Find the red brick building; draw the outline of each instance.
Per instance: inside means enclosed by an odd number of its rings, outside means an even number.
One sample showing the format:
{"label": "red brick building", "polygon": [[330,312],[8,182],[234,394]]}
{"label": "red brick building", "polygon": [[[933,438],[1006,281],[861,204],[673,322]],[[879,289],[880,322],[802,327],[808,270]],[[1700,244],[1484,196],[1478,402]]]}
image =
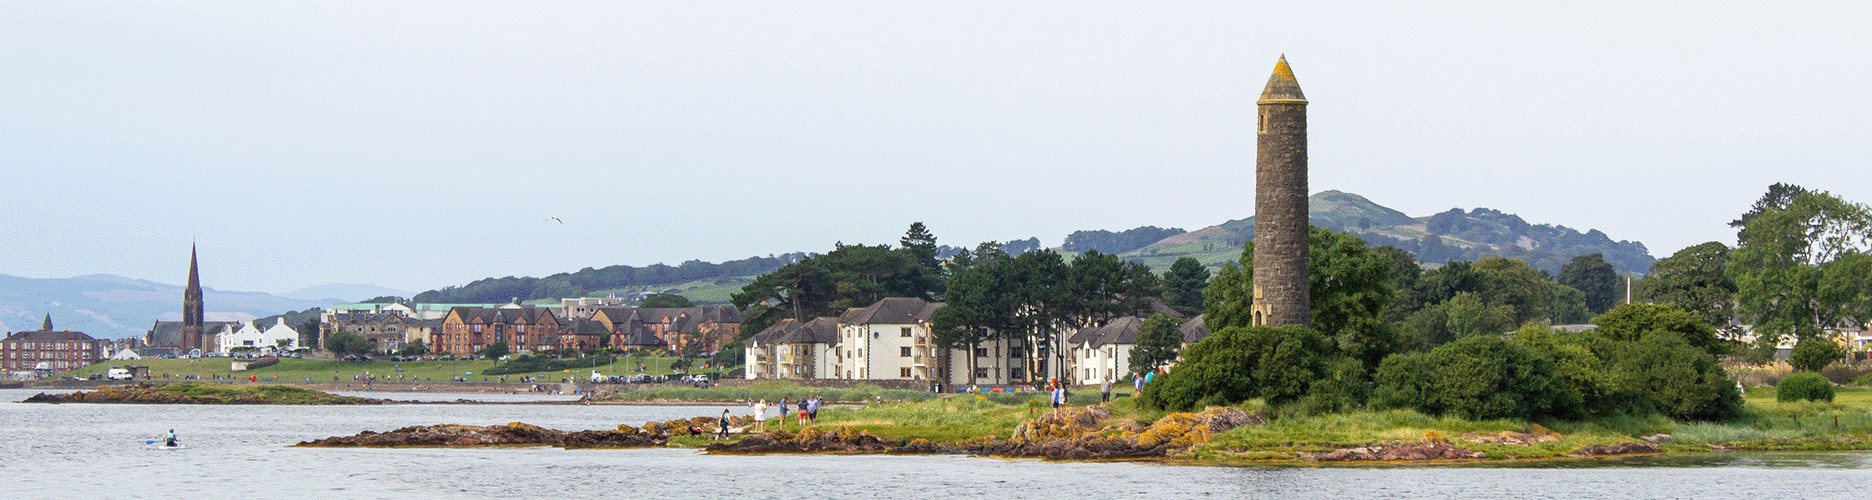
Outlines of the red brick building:
{"label": "red brick building", "polygon": [[104,350],[110,342],[95,339],[84,333],[70,330],[55,331],[48,313],[41,330],[16,332],[0,341],[0,370],[9,373],[27,371],[43,368],[55,373],[78,369],[105,358]]}
{"label": "red brick building", "polygon": [[511,304],[495,308],[475,307],[453,307],[443,319],[441,332],[435,336],[434,352],[457,355],[472,355],[498,342],[503,343],[514,353],[534,352],[559,348],[560,329],[564,326],[551,309],[517,304]]}

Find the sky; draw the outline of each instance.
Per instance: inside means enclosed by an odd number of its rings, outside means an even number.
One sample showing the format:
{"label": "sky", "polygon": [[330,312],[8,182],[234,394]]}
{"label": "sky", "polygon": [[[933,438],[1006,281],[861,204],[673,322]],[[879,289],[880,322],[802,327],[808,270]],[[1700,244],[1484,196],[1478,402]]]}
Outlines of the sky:
{"label": "sky", "polygon": [[1353,2],[198,2],[3,2],[0,12],[0,274],[45,278],[104,273],[180,284],[191,241],[201,246],[203,284],[220,289],[284,292],[326,283],[369,283],[406,290],[432,289],[490,276],[543,275],[589,267],[724,260],[795,251],[827,251],[836,243],[894,243],[912,221],[924,221],[945,245],[1037,237],[1054,246],[1070,231],[1153,225],[1194,229],[1253,214],[1254,101],[1279,55],[1286,54],[1309,100],[1311,190],[1343,190],[1419,217],[1455,207],[1487,207],[1645,244],[1659,258],[1700,241],[1735,241],[1728,224],[1774,182],[1789,182],[1872,203],[1872,91],[1872,2]]}

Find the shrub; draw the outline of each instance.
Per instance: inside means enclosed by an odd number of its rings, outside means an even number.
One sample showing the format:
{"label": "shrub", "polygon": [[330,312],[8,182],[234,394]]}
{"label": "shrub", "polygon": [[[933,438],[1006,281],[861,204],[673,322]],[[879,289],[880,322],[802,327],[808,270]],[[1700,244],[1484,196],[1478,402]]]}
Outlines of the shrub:
{"label": "shrub", "polygon": [[1312,382],[1301,404],[1303,411],[1314,414],[1351,411],[1363,406],[1369,395],[1369,390],[1363,363],[1357,359],[1349,357],[1341,357],[1329,364],[1324,377]]}
{"label": "shrub", "polygon": [[501,375],[527,373],[556,372],[570,369],[587,368],[612,364],[618,359],[614,356],[608,355],[578,358],[554,359],[546,356],[529,354],[515,357],[499,365],[482,371],[487,375]]}
{"label": "shrub", "polygon": [[1715,329],[1696,315],[1668,305],[1650,304],[1623,304],[1593,319],[1593,323],[1599,326],[1596,333],[1618,340],[1635,341],[1652,332],[1667,332],[1678,336],[1691,345],[1715,355],[1725,354],[1730,348],[1717,337]]}
{"label": "shrub", "polygon": [[1828,365],[1845,358],[1845,352],[1835,343],[1828,340],[1812,338],[1807,338],[1799,341],[1791,352],[1788,361],[1797,371],[1818,372]]}
{"label": "shrub", "polygon": [[1868,387],[1872,387],[1872,373],[1866,373],[1858,376],[1853,379],[1852,384],[1857,386]]}
{"label": "shrub", "polygon": [[1731,417],[1740,412],[1741,400],[1733,388],[1733,384],[1711,354],[1673,332],[1654,330],[1635,342],[1616,343],[1620,350],[1609,354],[1616,390],[1606,392],[1613,400],[1625,402],[1622,408],[1611,408],[1615,413],[1660,413],[1674,418],[1696,420],[1718,420]]}
{"label": "shrub", "polygon": [[1192,346],[1185,352],[1183,361],[1167,374],[1146,385],[1140,402],[1156,409],[1190,410],[1209,405],[1226,405],[1261,397],[1271,404],[1280,404],[1296,400],[1306,392],[1310,383],[1321,375],[1325,358],[1333,347],[1325,337],[1311,328],[1296,326],[1269,327],[1252,326],[1224,328]]}
{"label": "shrub", "polygon": [[1427,354],[1394,356],[1380,365],[1377,382],[1377,398],[1384,406],[1413,408],[1429,414],[1450,414],[1471,419],[1521,418],[1569,414],[1578,410],[1579,400],[1570,397],[1555,374],[1552,358],[1543,353],[1498,337],[1479,336],[1462,339],[1438,347]]}
{"label": "shrub", "polygon": [[1823,401],[1832,402],[1835,396],[1832,384],[1819,374],[1811,372],[1798,372],[1782,378],[1777,388],[1777,401],[1786,402],[1803,400],[1810,401]]}
{"label": "shrub", "polygon": [[1872,365],[1839,363],[1834,363],[1823,368],[1820,373],[1831,382],[1840,385],[1856,384],[1858,380],[1872,374]]}

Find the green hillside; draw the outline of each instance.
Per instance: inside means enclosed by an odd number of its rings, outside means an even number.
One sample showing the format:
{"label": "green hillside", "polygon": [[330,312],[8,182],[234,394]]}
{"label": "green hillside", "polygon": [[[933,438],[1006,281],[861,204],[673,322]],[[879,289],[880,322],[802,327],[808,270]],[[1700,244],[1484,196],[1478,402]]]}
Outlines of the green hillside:
{"label": "green hillside", "polygon": [[[1391,245],[1412,253],[1422,262],[1440,263],[1452,260],[1475,260],[1485,256],[1499,256],[1525,260],[1538,269],[1555,272],[1566,262],[1577,255],[1600,253],[1620,272],[1646,272],[1654,259],[1641,242],[1617,241],[1594,229],[1583,233],[1565,226],[1529,223],[1515,215],[1483,207],[1463,212],[1460,208],[1416,219],[1352,193],[1325,191],[1309,197],[1309,212],[1312,223],[1323,228],[1356,233],[1373,245]],[[1250,216],[1167,238],[1123,256],[1141,260],[1155,268],[1166,267],[1178,257],[1190,256],[1211,265],[1234,261],[1244,243],[1253,239],[1254,218]]]}

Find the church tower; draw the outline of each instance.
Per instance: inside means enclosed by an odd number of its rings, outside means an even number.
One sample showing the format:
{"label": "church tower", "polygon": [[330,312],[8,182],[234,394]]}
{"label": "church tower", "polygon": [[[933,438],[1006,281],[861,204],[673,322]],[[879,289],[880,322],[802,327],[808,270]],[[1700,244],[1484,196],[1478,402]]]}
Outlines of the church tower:
{"label": "church tower", "polygon": [[196,249],[192,244],[187,286],[185,290],[182,319],[181,350],[185,352],[194,349],[203,349],[203,314],[204,308],[202,291],[200,285]]}
{"label": "church tower", "polygon": [[1270,326],[1311,324],[1308,245],[1309,235],[1306,100],[1284,55],[1279,59],[1258,102],[1255,220],[1253,262],[1253,324]]}

